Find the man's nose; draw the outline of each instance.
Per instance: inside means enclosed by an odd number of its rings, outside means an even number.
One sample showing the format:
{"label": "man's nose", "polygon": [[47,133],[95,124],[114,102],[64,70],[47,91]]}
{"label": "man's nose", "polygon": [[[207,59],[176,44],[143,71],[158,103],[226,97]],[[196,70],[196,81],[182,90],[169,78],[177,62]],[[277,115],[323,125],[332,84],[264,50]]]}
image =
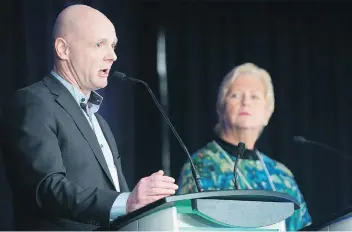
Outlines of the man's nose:
{"label": "man's nose", "polygon": [[105,59],[107,60],[111,60],[112,62],[116,61],[117,57],[116,52],[115,54],[115,50],[111,49],[110,50],[106,56]]}

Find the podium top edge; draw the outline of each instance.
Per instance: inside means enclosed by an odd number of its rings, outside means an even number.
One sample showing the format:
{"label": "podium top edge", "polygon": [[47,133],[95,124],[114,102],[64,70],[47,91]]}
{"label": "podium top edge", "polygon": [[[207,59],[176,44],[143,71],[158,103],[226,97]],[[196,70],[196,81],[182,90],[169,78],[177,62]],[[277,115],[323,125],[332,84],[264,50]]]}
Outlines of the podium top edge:
{"label": "podium top edge", "polygon": [[259,201],[270,202],[290,202],[294,203],[296,209],[300,208],[298,201],[293,197],[285,193],[263,190],[223,190],[219,191],[215,190],[213,191],[207,191],[192,193],[175,195],[165,198],[165,202],[173,202],[181,200],[202,199],[213,199],[236,200]]}

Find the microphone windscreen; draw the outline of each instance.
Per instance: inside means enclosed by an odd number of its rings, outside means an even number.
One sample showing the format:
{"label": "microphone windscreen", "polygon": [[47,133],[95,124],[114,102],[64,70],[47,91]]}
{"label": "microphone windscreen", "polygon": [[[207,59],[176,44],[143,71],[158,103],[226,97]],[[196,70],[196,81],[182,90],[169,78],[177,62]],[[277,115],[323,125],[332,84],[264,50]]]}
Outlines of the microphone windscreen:
{"label": "microphone windscreen", "polygon": [[117,71],[116,70],[113,74],[113,76],[117,77],[124,80],[127,79],[127,75],[121,72]]}
{"label": "microphone windscreen", "polygon": [[304,143],[308,141],[304,138],[305,137],[300,136],[295,136],[293,137],[295,142]]}

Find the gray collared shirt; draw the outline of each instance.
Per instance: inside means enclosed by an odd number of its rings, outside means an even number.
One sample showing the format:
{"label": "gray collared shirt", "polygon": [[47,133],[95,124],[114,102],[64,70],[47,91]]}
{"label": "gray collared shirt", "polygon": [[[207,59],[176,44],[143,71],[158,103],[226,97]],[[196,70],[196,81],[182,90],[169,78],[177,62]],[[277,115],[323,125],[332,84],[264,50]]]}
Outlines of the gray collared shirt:
{"label": "gray collared shirt", "polygon": [[[95,114],[98,110],[104,98],[97,93],[98,92],[92,91],[89,96],[87,96],[81,92],[78,88],[74,86],[53,71],[50,73],[57,79],[68,89],[83,112],[92,128],[93,131],[96,135],[99,144],[101,148],[106,162],[114,183],[117,192],[121,191],[120,190],[117,172],[116,167],[113,160],[113,156],[109,146],[106,140]],[[126,204],[129,193],[121,193],[117,198],[114,203],[111,210],[110,218],[113,219],[126,213]],[[86,106],[85,109],[81,106]]]}

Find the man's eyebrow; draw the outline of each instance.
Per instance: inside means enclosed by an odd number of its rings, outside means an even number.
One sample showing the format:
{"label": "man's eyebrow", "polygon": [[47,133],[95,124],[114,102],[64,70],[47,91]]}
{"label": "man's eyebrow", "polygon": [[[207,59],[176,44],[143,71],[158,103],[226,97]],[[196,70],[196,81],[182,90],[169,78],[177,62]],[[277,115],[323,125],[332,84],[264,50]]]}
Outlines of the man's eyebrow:
{"label": "man's eyebrow", "polygon": [[[99,41],[109,42],[108,41],[110,40],[107,38],[100,38]],[[114,39],[112,42],[112,44],[116,45],[118,43],[118,39]]]}

